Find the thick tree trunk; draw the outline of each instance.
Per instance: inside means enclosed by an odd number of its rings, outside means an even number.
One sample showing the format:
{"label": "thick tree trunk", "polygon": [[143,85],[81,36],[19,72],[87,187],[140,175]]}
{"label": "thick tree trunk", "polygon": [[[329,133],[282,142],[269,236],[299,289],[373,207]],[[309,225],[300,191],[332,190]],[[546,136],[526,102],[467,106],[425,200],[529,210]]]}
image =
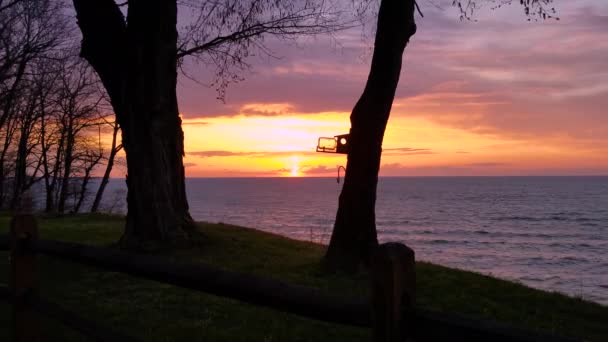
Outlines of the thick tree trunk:
{"label": "thick tree trunk", "polygon": [[113,0],[74,0],[80,27],[83,34],[82,55],[88,60],[98,73],[107,90],[122,130],[122,139],[127,159],[128,174],[127,179],[128,194],[127,199],[128,209],[126,227],[121,242],[124,246],[138,248],[151,243],[184,243],[188,237],[187,232],[195,225],[189,213],[185,189],[183,133],[177,105],[176,89],[177,75],[177,6],[175,0],[130,0],[128,4],[128,27]]}
{"label": "thick tree trunk", "polygon": [[[131,127],[135,132],[126,131],[128,125],[123,125],[123,144],[127,157],[128,173],[127,180],[128,194],[127,198],[128,206],[126,229],[121,241],[128,246],[138,247],[142,242],[151,241],[177,243],[183,243],[188,237],[186,233],[194,224],[189,214],[185,188],[185,178],[182,160],[183,142],[183,134],[180,127],[181,121],[175,111],[173,119],[167,114],[160,117],[152,117],[146,123]],[[132,135],[129,140],[124,138],[128,135]]]}
{"label": "thick tree trunk", "polygon": [[123,145],[127,158],[128,174],[127,178],[128,196],[128,212],[126,229],[122,241],[128,245],[138,244],[142,241],[161,241],[178,242],[186,238],[185,231],[193,226],[193,221],[189,214],[185,186],[183,133],[177,105],[176,87],[177,79],[177,9],[175,1],[165,0],[161,1],[129,2],[127,35],[130,47],[128,55],[128,72],[125,108],[125,114],[120,123],[123,134]]}
{"label": "thick tree trunk", "polygon": [[383,137],[388,120],[401,70],[403,50],[416,30],[414,19],[414,0],[383,0],[380,6],[374,51],[370,73],[363,93],[352,111],[348,158],[344,183],[339,199],[339,206],[331,239],[324,261],[325,268],[331,271],[355,272],[362,266],[366,266],[369,262],[372,250],[378,245],[375,221],[375,212],[376,192],[381,155]]}

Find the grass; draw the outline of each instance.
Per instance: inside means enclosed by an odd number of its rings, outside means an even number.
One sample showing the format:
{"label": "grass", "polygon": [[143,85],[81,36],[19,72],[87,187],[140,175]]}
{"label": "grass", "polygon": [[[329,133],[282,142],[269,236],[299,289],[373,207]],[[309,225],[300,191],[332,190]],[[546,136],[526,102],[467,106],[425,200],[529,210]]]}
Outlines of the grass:
{"label": "grass", "polygon": [[[40,257],[39,265],[41,290],[42,295],[104,325],[149,341],[369,341],[368,330],[323,323],[155,282],[143,280],[116,273],[98,271],[94,269],[46,257]],[[426,263],[417,263],[417,304],[426,308],[493,319],[521,327],[584,338],[591,341],[608,341],[608,307],[555,293],[549,293],[487,276]],[[343,295],[366,295],[367,276],[326,276],[319,271],[318,264],[325,248],[321,245],[289,239],[260,231],[230,225],[201,223],[200,227],[206,236],[205,242],[201,247],[162,253],[165,257],[192,262],[204,262],[226,269],[273,277],[299,284],[320,288],[328,292]],[[111,245],[120,237],[124,218],[104,215],[79,215],[56,218],[39,218],[40,237],[103,246]],[[43,333],[53,340],[72,341],[87,340],[50,319],[44,319]],[[0,303],[0,329],[0,341],[9,339],[10,307]],[[0,283],[7,283],[8,261],[4,252],[0,264],[5,271],[0,274]],[[9,217],[0,215],[0,235],[8,231]]]}

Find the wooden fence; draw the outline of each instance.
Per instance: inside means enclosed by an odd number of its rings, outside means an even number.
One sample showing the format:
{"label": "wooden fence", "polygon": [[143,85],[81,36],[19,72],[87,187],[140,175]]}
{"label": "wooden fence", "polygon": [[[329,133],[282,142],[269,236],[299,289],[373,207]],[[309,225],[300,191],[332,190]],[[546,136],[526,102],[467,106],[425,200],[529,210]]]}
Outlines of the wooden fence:
{"label": "wooden fence", "polygon": [[134,338],[126,336],[77,315],[38,295],[36,254],[40,254],[112,271],[182,287],[327,322],[371,328],[373,342],[420,341],[545,341],[575,341],[564,337],[517,329],[498,323],[426,310],[415,306],[415,263],[414,252],[403,244],[389,243],[380,245],[373,257],[371,272],[371,299],[343,298],[325,294],[316,289],[291,284],[273,279],[223,270],[202,264],[186,264],[152,256],[134,254],[120,250],[58,241],[38,239],[36,220],[32,215],[17,215],[11,220],[11,235],[0,235],[0,250],[10,250],[11,269],[9,286],[0,286],[0,298],[12,303],[12,334],[15,341],[43,341],[38,322],[38,315],[43,314],[58,320],[67,326],[97,341],[139,341]]}

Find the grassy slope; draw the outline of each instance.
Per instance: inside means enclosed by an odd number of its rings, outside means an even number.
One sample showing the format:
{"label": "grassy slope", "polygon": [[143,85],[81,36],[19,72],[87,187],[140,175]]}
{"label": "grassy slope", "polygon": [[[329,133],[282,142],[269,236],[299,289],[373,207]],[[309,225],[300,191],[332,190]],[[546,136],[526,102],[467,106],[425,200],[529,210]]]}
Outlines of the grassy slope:
{"label": "grassy slope", "polygon": [[[369,339],[367,330],[327,324],[190,291],[171,286],[138,279],[115,273],[99,272],[93,269],[44,257],[40,260],[41,292],[45,296],[106,325],[150,341],[365,341]],[[548,330],[598,341],[608,341],[608,307],[598,305],[558,294],[539,291],[517,284],[469,272],[451,269],[426,263],[417,263],[417,303],[421,306],[451,312],[487,317],[525,327]],[[365,295],[367,281],[364,275],[353,278],[322,275],[316,267],[325,247],[315,244],[293,240],[254,230],[227,225],[200,224],[207,238],[203,247],[172,253],[165,253],[167,257],[190,261],[201,261],[228,269],[275,277],[296,283],[321,288],[337,294]],[[40,220],[40,237],[97,245],[111,245],[120,235],[123,219],[119,217],[82,215],[78,216]],[[68,332],[53,321],[47,321],[44,332],[56,340],[82,340],[77,334]],[[9,321],[9,306],[0,303],[0,340],[7,340]],[[0,260],[0,267],[5,270],[0,276],[0,283],[7,283],[8,264],[5,253]],[[8,217],[0,215],[0,234],[8,231]]]}

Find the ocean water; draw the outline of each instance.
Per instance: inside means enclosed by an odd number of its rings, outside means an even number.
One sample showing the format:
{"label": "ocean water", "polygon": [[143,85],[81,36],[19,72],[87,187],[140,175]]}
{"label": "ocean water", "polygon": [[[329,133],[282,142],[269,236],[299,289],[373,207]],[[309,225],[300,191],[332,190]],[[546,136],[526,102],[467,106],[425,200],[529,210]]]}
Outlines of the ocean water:
{"label": "ocean water", "polygon": [[[376,210],[379,241],[401,241],[415,250],[417,259],[478,272],[516,281],[536,288],[560,292],[608,305],[608,177],[397,177],[380,179]],[[334,178],[202,178],[187,180],[187,190],[192,215],[196,220],[228,223],[256,228],[303,240],[328,243],[337,207],[337,201],[341,186]],[[104,200],[106,208],[112,207],[112,211],[124,211],[124,180],[112,180]]]}

